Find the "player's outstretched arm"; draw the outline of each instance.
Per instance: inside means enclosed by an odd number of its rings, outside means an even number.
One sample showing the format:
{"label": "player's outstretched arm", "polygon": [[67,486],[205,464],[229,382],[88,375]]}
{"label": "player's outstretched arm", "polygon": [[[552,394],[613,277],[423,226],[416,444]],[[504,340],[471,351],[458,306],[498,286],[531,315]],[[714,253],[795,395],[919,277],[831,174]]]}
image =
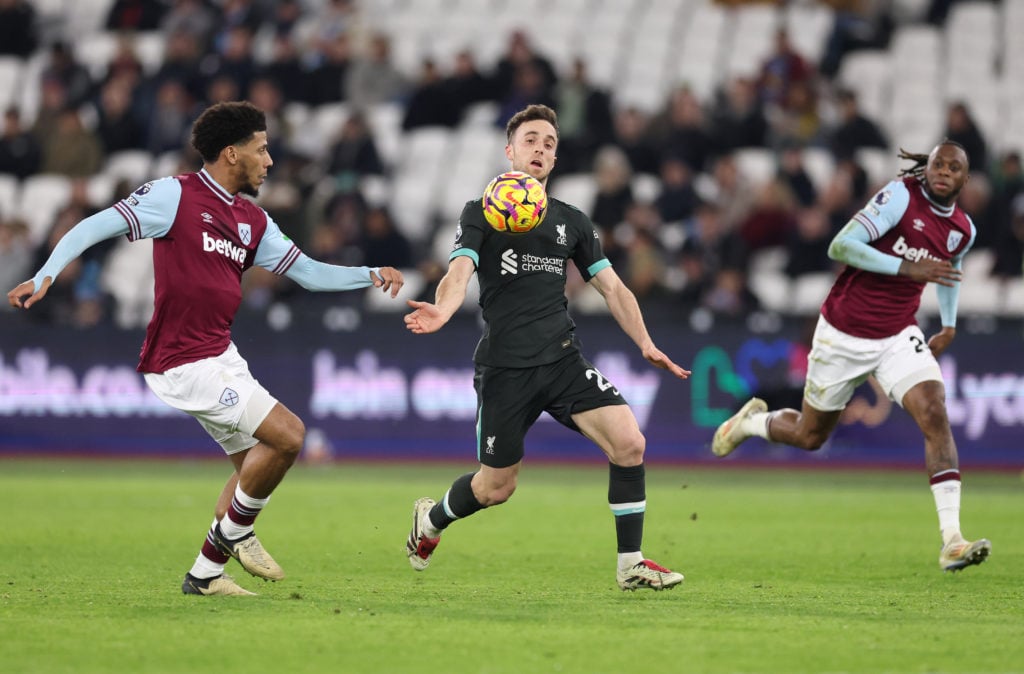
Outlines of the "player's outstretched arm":
{"label": "player's outstretched arm", "polygon": [[638,304],[634,294],[628,289],[611,267],[606,267],[591,279],[591,284],[602,294],[613,316],[622,329],[637,345],[641,350],[643,357],[654,366],[668,371],[678,378],[687,379],[691,373],[673,362],[669,357],[656,347],[647,330]]}
{"label": "player's outstretched arm", "polygon": [[52,282],[51,277],[47,276],[42,281],[39,289],[35,290],[35,283],[33,279],[30,279],[21,283],[9,292],[7,296],[11,306],[17,308],[28,309],[34,304],[42,299],[46,294]]}
{"label": "player's outstretched arm", "polygon": [[444,326],[465,300],[466,289],[475,269],[472,259],[467,256],[458,256],[450,262],[448,271],[438,285],[434,303],[408,300],[407,304],[414,310],[404,318],[407,329],[417,334],[427,334],[437,331]]}

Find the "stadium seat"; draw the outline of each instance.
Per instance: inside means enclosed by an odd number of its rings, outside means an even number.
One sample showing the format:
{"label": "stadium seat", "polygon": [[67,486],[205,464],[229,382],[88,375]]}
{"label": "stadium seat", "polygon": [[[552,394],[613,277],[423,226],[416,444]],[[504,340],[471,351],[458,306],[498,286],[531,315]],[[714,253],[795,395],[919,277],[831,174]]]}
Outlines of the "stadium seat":
{"label": "stadium seat", "polygon": [[13,56],[0,56],[0,110],[5,110],[18,100],[23,87],[24,62],[21,58]]}
{"label": "stadium seat", "polygon": [[135,185],[140,185],[155,177],[152,172],[154,157],[146,150],[124,150],[109,154],[107,158],[103,169],[103,173],[117,180],[126,180]]}
{"label": "stadium seat", "polygon": [[70,192],[70,179],[64,176],[53,174],[37,174],[28,177],[23,181],[17,214],[28,224],[30,237],[33,243],[37,245],[42,243],[54,221],[55,214],[67,203]]}
{"label": "stadium seat", "polygon": [[755,186],[763,185],[773,180],[777,172],[777,162],[775,154],[772,150],[765,148],[748,147],[738,149],[733,153],[739,173]]}
{"label": "stadium seat", "polygon": [[562,174],[552,179],[549,192],[553,197],[572,205],[589,214],[593,206],[597,191],[597,187],[594,177],[590,174]]}

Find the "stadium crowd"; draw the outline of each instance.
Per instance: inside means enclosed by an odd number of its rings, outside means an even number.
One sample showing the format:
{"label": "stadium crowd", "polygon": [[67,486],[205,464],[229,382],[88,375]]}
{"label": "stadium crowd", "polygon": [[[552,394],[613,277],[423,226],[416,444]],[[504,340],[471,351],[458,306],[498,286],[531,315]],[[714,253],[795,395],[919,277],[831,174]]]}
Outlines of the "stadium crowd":
{"label": "stadium crowd", "polygon": [[[744,317],[764,303],[758,287],[750,281],[752,260],[770,251],[789,279],[834,271],[825,251],[832,236],[890,175],[873,175],[861,160],[866,147],[895,156],[901,143],[860,107],[857,92],[839,85],[836,75],[844,58],[859,48],[885,48],[894,27],[887,3],[834,1],[834,20],[819,60],[802,55],[781,26],[757,74],[718,81],[713,97],[701,97],[684,82],[670,92],[660,110],[646,110],[618,99],[616,91],[593,83],[583,56],[561,69],[536,46],[527,29],[509,31],[503,52],[492,66],[482,67],[473,49],[460,49],[449,63],[424,56],[416,74],[396,65],[391,35],[368,21],[365,0],[113,0],[101,28],[119,38],[102,74],[80,62],[72,34],[49,27],[27,0],[0,0],[0,58],[41,61],[28,86],[38,88],[38,106],[29,116],[15,98],[5,112],[0,145],[0,172],[20,184],[39,174],[66,176],[71,189],[45,230],[35,234],[18,209],[0,207],[0,286],[12,287],[37,269],[66,229],[149,179],[199,168],[199,158],[187,149],[189,129],[200,111],[215,101],[248,99],[267,112],[274,168],[259,201],[314,258],[346,265],[386,265],[417,271],[424,281],[419,295],[429,296],[446,263],[434,238],[451,243],[454,221],[440,207],[419,214],[391,185],[406,140],[422,129],[463,129],[481,120],[500,138],[508,116],[528,103],[546,103],[558,111],[561,138],[551,193],[582,178],[586,201],[564,197],[587,212],[603,233],[604,250],[644,306],[685,312],[700,307],[722,317]],[[973,173],[959,203],[979,223],[976,249],[991,250],[993,277],[1019,278],[1024,248],[1024,177],[1018,148],[994,148],[974,119],[971,100],[949,100],[943,134],[965,146]],[[116,301],[104,276],[115,245],[94,247],[56,280],[45,310],[29,312],[31,319],[86,327],[114,319]],[[119,175],[109,201],[97,203],[88,180],[108,169],[112,158],[141,151],[153,158],[150,175]],[[259,309],[293,291],[290,281],[254,270],[247,275],[246,305]],[[161,34],[164,48],[156,67],[147,67],[137,48],[136,35]],[[770,151],[774,163],[768,174],[749,174],[741,156],[751,148]],[[395,112],[399,143],[381,137],[373,113],[383,107]],[[934,0],[920,21],[941,25],[954,2]],[[344,110],[327,129],[312,122],[317,111]],[[829,171],[816,174],[808,164],[808,154],[827,155]],[[489,178],[485,173],[463,190],[468,201]],[[406,209],[422,222],[413,230]]]}

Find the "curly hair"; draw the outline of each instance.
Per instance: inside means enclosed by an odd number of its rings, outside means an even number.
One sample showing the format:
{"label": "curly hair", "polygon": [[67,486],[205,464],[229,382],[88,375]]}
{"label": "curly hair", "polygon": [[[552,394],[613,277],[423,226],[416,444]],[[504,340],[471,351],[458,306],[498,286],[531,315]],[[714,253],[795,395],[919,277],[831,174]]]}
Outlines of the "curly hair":
{"label": "curly hair", "polygon": [[246,142],[257,132],[266,131],[266,118],[264,112],[249,102],[220,102],[206,109],[194,123],[191,135],[191,143],[205,162],[214,162],[225,147]]}
{"label": "curly hair", "polygon": [[540,104],[531,104],[511,117],[508,122],[506,127],[507,139],[510,144],[515,131],[523,124],[530,121],[541,120],[551,123],[555,130],[557,138],[558,132],[557,113],[548,106]]}
{"label": "curly hair", "polygon": [[[898,156],[900,159],[915,162],[912,166],[900,170],[898,177],[912,176],[922,180],[929,158],[930,154],[911,153],[905,150],[901,146]],[[966,150],[963,145],[956,141],[945,138],[936,146],[949,145],[957,147],[964,151],[966,157]]]}

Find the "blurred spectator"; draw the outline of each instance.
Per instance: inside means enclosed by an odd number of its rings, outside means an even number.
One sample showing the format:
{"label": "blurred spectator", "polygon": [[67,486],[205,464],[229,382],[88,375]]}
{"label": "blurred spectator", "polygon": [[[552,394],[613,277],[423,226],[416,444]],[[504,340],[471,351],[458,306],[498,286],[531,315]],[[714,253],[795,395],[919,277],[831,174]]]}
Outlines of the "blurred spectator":
{"label": "blurred spectator", "polygon": [[328,153],[328,172],[346,185],[354,184],[362,175],[380,175],[384,173],[384,167],[365,117],[362,112],[357,110],[350,114],[344,122]]}
{"label": "blurred spectator", "polygon": [[460,116],[465,113],[466,109],[477,103],[494,99],[493,84],[478,68],[473,52],[467,49],[462,49],[455,55],[452,73],[446,80],[449,98],[449,105],[459,112]]}
{"label": "blurred spectator", "polygon": [[457,105],[452,105],[450,99],[450,88],[444,80],[433,59],[426,58],[422,61],[420,78],[414,87],[408,103],[405,107],[401,126],[405,131],[428,126],[436,126],[453,127],[457,125],[462,111]]}
{"label": "blurred spectator", "polygon": [[131,89],[121,79],[108,81],[102,88],[98,99],[96,132],[104,152],[108,156],[112,153],[124,150],[139,149],[144,146],[144,131],[136,119],[131,108],[132,98]]}
{"label": "blurred spectator", "polygon": [[[494,95],[497,100],[506,100],[513,94],[520,71],[526,67],[531,67],[531,78],[535,80],[538,93],[545,99],[550,100],[553,96],[554,87],[557,81],[556,71],[548,59],[534,50],[526,31],[516,29],[509,34],[506,49],[496,65],[493,77],[493,87]],[[539,99],[529,103],[540,103]]]}
{"label": "blurred spectator", "polygon": [[768,115],[772,144],[777,148],[794,143],[803,147],[820,144],[825,140],[818,104],[817,92],[812,81],[798,81],[792,83],[787,89],[785,105],[772,108]]}
{"label": "blurred spectator", "polygon": [[398,268],[410,268],[415,266],[411,243],[398,229],[389,211],[382,207],[369,208],[365,215],[363,233],[360,244],[363,254],[363,265],[372,266],[392,266]]}
{"label": "blurred spectator", "polygon": [[797,52],[790,41],[788,33],[785,29],[778,29],[775,34],[775,49],[762,63],[757,86],[759,97],[763,105],[773,108],[789,108],[792,104],[790,97],[791,90],[795,85],[811,83],[815,76],[814,67]]}
{"label": "blurred spectator", "polygon": [[868,198],[867,191],[868,187],[866,173],[853,159],[842,159],[837,162],[834,170],[825,186],[820,190],[818,203],[826,212],[832,231],[838,232],[864,204]]}
{"label": "blurred spectator", "polygon": [[667,109],[652,122],[650,131],[661,150],[662,156],[669,155],[682,159],[695,172],[704,171],[717,152],[705,121],[702,105],[693,92],[686,87],[679,87],[671,93]]}
{"label": "blurred spectator", "polygon": [[711,311],[716,317],[731,319],[743,319],[749,314],[759,308],[760,303],[758,298],[749,287],[746,270],[738,267],[723,267],[714,274],[710,287],[705,290],[700,303],[702,307]]}
{"label": "blurred spectator", "polygon": [[53,173],[73,177],[87,177],[99,171],[103,162],[103,150],[100,140],[94,132],[85,128],[77,110],[69,107],[64,109],[58,118],[58,122],[55,132],[43,142],[43,150],[41,171],[45,173]]}
{"label": "blurred spectator", "polygon": [[699,192],[702,199],[713,201],[719,207],[716,216],[720,218],[722,226],[729,232],[735,232],[748,215],[752,207],[754,189],[747,177],[741,173],[733,155],[724,155],[717,158],[712,165],[711,174],[712,182],[707,194]]}
{"label": "blurred spectator", "polygon": [[134,38],[129,34],[123,34],[118,36],[114,54],[111,57],[107,64],[106,71],[99,86],[101,86],[113,80],[118,80],[134,89],[142,83],[145,74],[143,65],[137,52]]}
{"label": "blurred spectator", "polygon": [[826,0],[826,4],[834,8],[833,25],[827,38],[820,66],[820,72],[825,76],[831,78],[837,74],[843,58],[848,52],[859,49],[881,49],[887,45],[893,29],[892,8],[894,3],[889,0]]}
{"label": "blurred spectator", "polygon": [[36,50],[39,41],[38,36],[35,10],[30,2],[23,0],[0,0],[0,55],[28,58]]}
{"label": "blurred spectator", "polygon": [[597,148],[612,136],[613,128],[611,100],[609,94],[589,82],[585,59],[577,58],[573,61],[571,74],[555,86],[555,109],[558,115],[559,131],[558,164],[563,172],[585,171],[590,167]]}
{"label": "blurred spectator", "polygon": [[259,75],[273,80],[281,90],[284,100],[291,102],[304,102],[310,99],[307,83],[309,77],[302,64],[299,52],[292,37],[286,34],[276,34],[273,39],[272,57],[269,62],[263,64],[258,72]]}
{"label": "blurred spectator", "polygon": [[785,245],[787,259],[784,269],[785,274],[792,279],[805,274],[833,270],[833,264],[828,255],[828,248],[835,233],[826,210],[822,205],[816,204],[799,209],[796,219],[796,225],[789,235]]}
{"label": "blurred spectator", "polygon": [[511,116],[531,104],[542,104],[554,108],[556,104],[553,98],[550,88],[545,85],[545,79],[542,69],[533,63],[526,63],[516,68],[512,75],[512,86],[499,101],[499,110],[496,123],[499,128],[504,129]]}
{"label": "blurred spectator", "polygon": [[179,150],[187,141],[195,114],[195,105],[192,97],[180,80],[169,79],[160,84],[156,94],[156,105],[150,116],[148,126],[145,131],[146,135],[146,148],[155,155],[170,151]]}
{"label": "blurred spectator", "polygon": [[660,174],[661,180],[661,190],[654,204],[662,221],[666,223],[680,222],[690,217],[700,200],[693,186],[693,173],[685,161],[676,157],[668,156],[662,161]]}
{"label": "blurred spectator", "polygon": [[[20,115],[17,107],[11,106],[5,111],[2,135],[0,135],[0,174],[12,174],[21,179],[38,172],[41,164],[42,154],[41,146],[35,135],[22,127]],[[11,215],[0,213],[0,216]]]}
{"label": "blurred spectator", "polygon": [[1015,204],[1019,196],[1024,193],[1024,178],[1020,154],[1016,152],[1007,152],[1002,157],[992,177],[992,194],[984,220],[987,226],[979,226],[974,248],[994,247],[995,257],[992,274],[996,276],[1018,276],[1021,272],[1021,261],[1016,248],[1020,245],[1013,227],[1016,214]]}
{"label": "blurred spectator", "polygon": [[204,107],[222,102],[236,101],[241,99],[241,91],[237,80],[231,76],[225,75],[219,75],[207,81],[204,100],[201,105]]}
{"label": "blurred spectator", "polygon": [[[625,247],[625,263],[620,273],[626,284],[646,310],[664,306],[671,297],[664,284],[667,272],[664,252],[659,245],[654,232],[648,227],[636,227]],[[642,204],[634,204],[627,218],[629,222],[634,216],[643,219],[657,213],[650,206]]]}
{"label": "blurred spectator", "polygon": [[108,11],[105,23],[107,30],[120,32],[125,31],[135,32],[156,30],[168,8],[165,2],[150,0],[115,0]]}
{"label": "blurred spectator", "polygon": [[303,18],[303,8],[300,0],[280,0],[272,4],[271,13],[266,22],[271,26],[274,37],[292,38],[293,31]]}
{"label": "blurred spectator", "polygon": [[321,65],[322,60],[339,36],[345,36],[350,40],[360,37],[363,29],[357,3],[353,0],[327,0],[326,3],[317,3],[320,8],[316,12],[304,19],[302,23],[310,28],[310,36],[308,45],[302,45],[302,50],[311,49],[313,60],[311,65],[315,67]]}
{"label": "blurred spectator", "polygon": [[[219,42],[220,48],[204,57],[200,63],[200,73],[207,87],[212,80],[219,79],[233,81],[237,92],[247,91],[250,82],[256,71],[256,66],[252,55],[253,33],[246,25],[239,25],[223,32]],[[219,101],[207,100],[211,104]]]}
{"label": "blurred spectator", "polygon": [[741,222],[739,231],[748,249],[752,251],[785,244],[795,226],[795,200],[792,194],[782,181],[776,178],[756,188],[754,200],[750,211],[745,219]]}
{"label": "blurred spectator", "polygon": [[630,164],[637,173],[657,174],[660,170],[661,152],[651,139],[648,132],[649,123],[646,114],[638,108],[632,107],[625,107],[615,112],[613,120],[614,126],[614,137],[613,144],[624,152],[628,158]]}
{"label": "blurred spectator", "polygon": [[331,41],[323,43],[320,48],[318,63],[307,75],[307,88],[308,102],[314,105],[341,102],[345,100],[344,84],[347,72],[351,65],[351,40],[347,34],[342,33],[335,36]]}
{"label": "blurred spectator", "polygon": [[211,5],[204,0],[174,0],[170,9],[164,16],[160,25],[160,29],[165,35],[186,34],[198,45],[199,52],[205,53],[210,47],[217,24],[218,17]]}
{"label": "blurred spectator", "polygon": [[[33,273],[30,267],[33,257],[33,252],[28,225],[21,219],[4,219],[0,216],[0,281],[1,287],[14,287],[29,277]],[[12,310],[8,302],[0,304],[6,310]]]}
{"label": "blurred spectator", "polygon": [[721,209],[715,203],[703,202],[697,207],[693,218],[687,223],[687,238],[680,253],[680,261],[687,280],[679,298],[686,307],[704,307],[716,313],[731,315],[747,306],[756,306],[756,300],[746,287],[745,271],[749,263],[749,254],[741,238],[734,232],[730,232],[723,218]]}
{"label": "blurred spectator", "polygon": [[788,144],[780,150],[777,177],[791,192],[800,206],[806,207],[816,202],[817,197],[817,190],[806,169],[803,162],[803,149],[797,144]]}
{"label": "blurred spectator", "polygon": [[594,177],[597,188],[594,201],[589,211],[592,221],[600,228],[610,232],[624,219],[627,209],[634,199],[631,181],[633,174],[629,161],[624,152],[613,146],[605,146],[597,152],[594,162]]}
{"label": "blurred spectator", "polygon": [[399,71],[392,61],[391,44],[390,38],[387,34],[378,32],[373,34],[365,51],[355,58],[346,73],[344,86],[346,99],[356,107],[364,110],[375,104],[404,102],[410,91],[410,84],[404,74]]}
{"label": "blurred spectator", "polygon": [[214,35],[213,42],[213,48],[216,53],[227,55],[231,49],[230,43],[236,40],[237,32],[243,32],[251,36],[258,31],[263,21],[263,13],[259,4],[251,0],[221,0],[220,16],[217,22],[217,31]]}
{"label": "blurred spectator", "polygon": [[289,160],[287,146],[293,131],[287,124],[283,113],[284,97],[280,88],[275,80],[267,76],[259,75],[251,81],[246,99],[263,111],[267,122],[268,148],[274,161],[274,168],[273,172],[275,182],[283,178],[292,177],[288,166]]}
{"label": "blurred spectator", "polygon": [[852,157],[858,149],[866,147],[883,148],[888,148],[888,141],[878,125],[861,113],[855,91],[844,89],[837,93],[837,99],[839,116],[838,123],[831,133],[829,144],[835,157]]}
{"label": "blurred spectator", "polygon": [[76,60],[69,45],[61,41],[57,41],[50,46],[48,59],[40,74],[42,80],[55,80],[60,82],[64,87],[68,104],[77,106],[87,101],[93,92],[93,82],[87,69]]}
{"label": "blurred spectator", "polygon": [[147,119],[153,112],[160,87],[166,82],[175,81],[181,84],[189,94],[197,99],[205,95],[205,83],[200,71],[200,65],[204,52],[196,36],[186,31],[178,31],[167,34],[163,60],[157,72],[146,82],[144,95],[147,100],[142,104],[143,114],[142,119]]}
{"label": "blurred spectator", "polygon": [[755,83],[750,79],[743,77],[736,77],[726,83],[724,90],[719,90],[712,115],[711,134],[714,145],[720,150],[727,151],[743,147],[766,147],[768,132],[768,123],[760,104]]}
{"label": "blurred spectator", "polygon": [[947,110],[947,120],[945,132],[946,138],[962,145],[966,152],[972,173],[989,174],[987,143],[981,131],[975,122],[965,102],[958,101],[950,104]]}
{"label": "blurred spectator", "polygon": [[65,86],[61,81],[55,78],[46,78],[41,81],[40,102],[32,128],[32,132],[40,146],[56,133],[59,118],[62,113],[69,105]]}

